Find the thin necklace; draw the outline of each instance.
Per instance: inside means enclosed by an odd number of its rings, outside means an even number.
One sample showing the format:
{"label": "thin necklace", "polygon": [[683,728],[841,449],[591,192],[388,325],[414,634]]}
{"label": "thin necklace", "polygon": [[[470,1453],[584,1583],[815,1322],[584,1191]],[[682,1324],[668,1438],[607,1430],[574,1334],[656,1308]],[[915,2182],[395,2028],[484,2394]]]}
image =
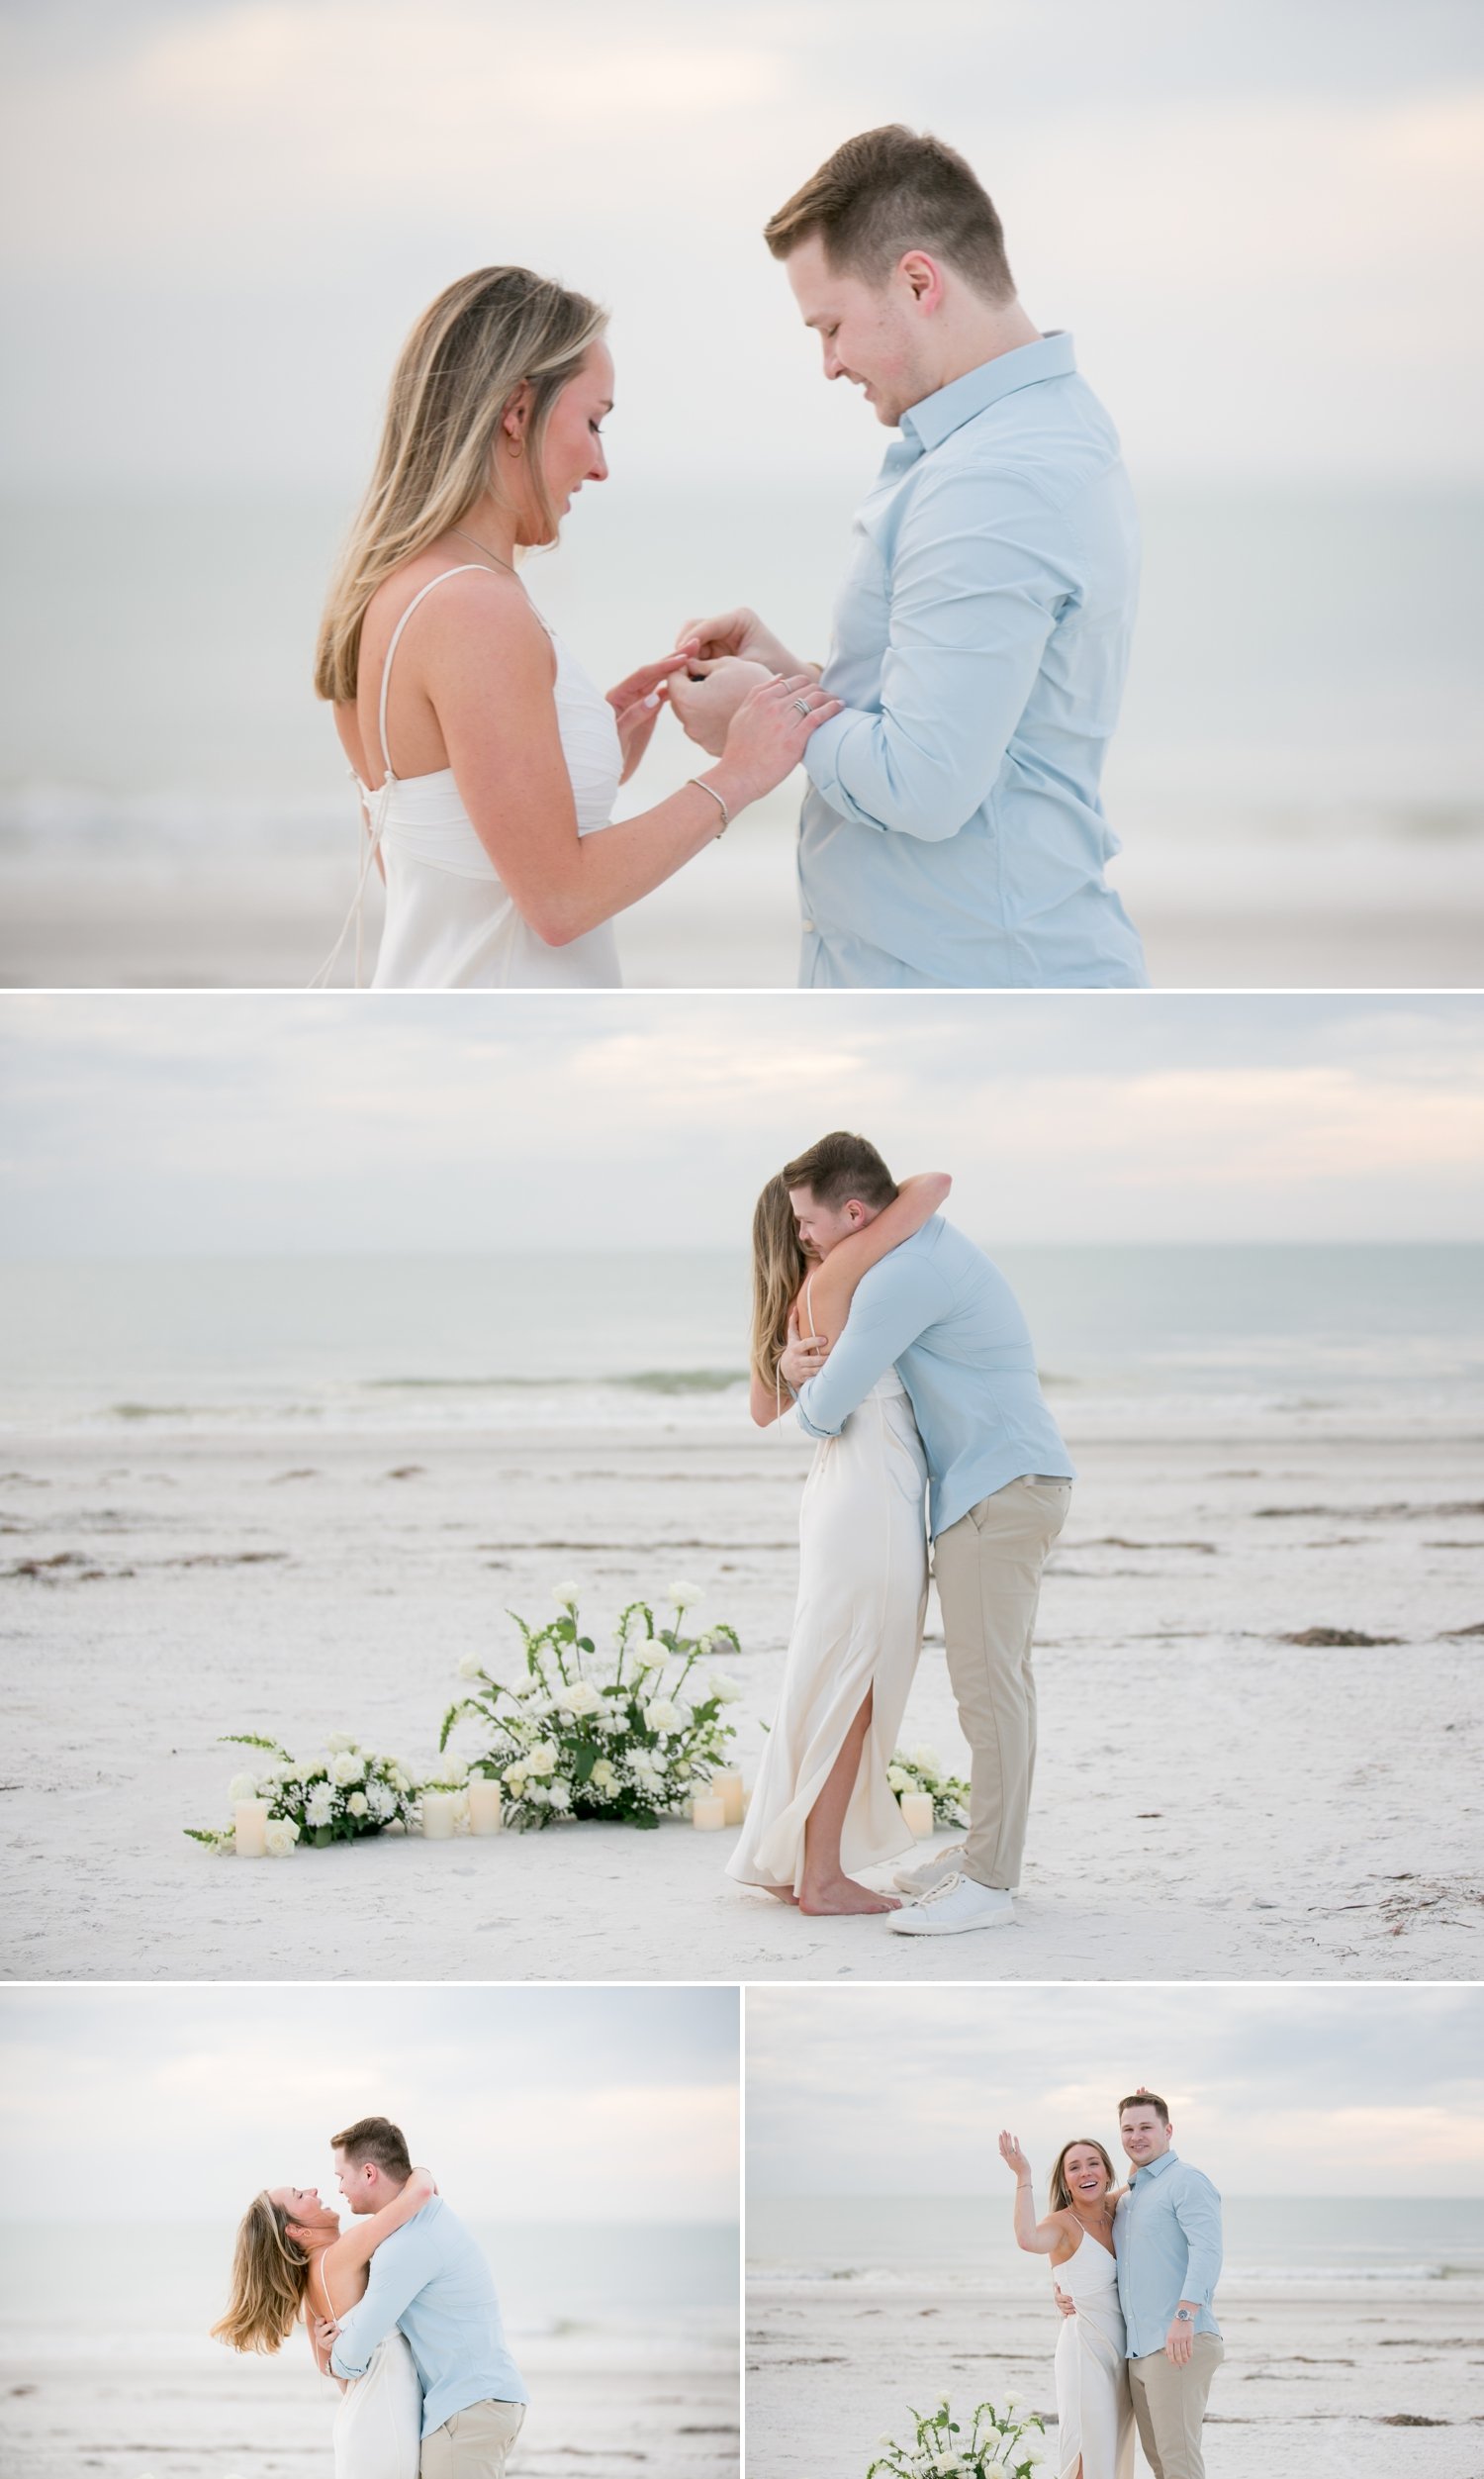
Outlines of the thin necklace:
{"label": "thin necklace", "polygon": [[502,558],[461,527],[454,525],[450,529],[484,553],[485,556],[513,576],[517,573],[511,563]]}

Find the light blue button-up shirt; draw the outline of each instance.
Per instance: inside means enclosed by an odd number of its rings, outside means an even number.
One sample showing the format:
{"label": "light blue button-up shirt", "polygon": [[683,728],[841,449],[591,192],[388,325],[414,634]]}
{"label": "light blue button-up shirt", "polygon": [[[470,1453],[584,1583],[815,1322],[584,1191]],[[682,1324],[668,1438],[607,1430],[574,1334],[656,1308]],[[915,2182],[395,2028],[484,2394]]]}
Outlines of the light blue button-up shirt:
{"label": "light blue button-up shirt", "polygon": [[430,2434],[458,2412],[484,2400],[523,2403],[529,2398],[506,2345],[495,2285],[481,2250],[441,2197],[434,2197],[414,2219],[383,2241],[372,2257],[365,2297],[341,2319],[330,2361],[333,2373],[347,2379],[364,2374],[378,2341],[398,2326],[410,2344],[423,2390],[423,2436]]}
{"label": "light blue button-up shirt", "polygon": [[865,1275],[855,1291],[846,1325],[822,1370],[802,1386],[797,1401],[798,1422],[813,1438],[833,1437],[885,1372],[895,1365],[909,1395],[925,1451],[929,1475],[929,1525],[935,1539],[982,1499],[1026,1474],[1074,1478],[1074,1469],[1042,1394],[1028,1326],[1009,1286],[984,1254],[941,1216],[936,1216]]}
{"label": "light blue button-up shirt", "polygon": [[1168,2150],[1136,2171],[1115,2215],[1114,2236],[1119,2295],[1126,2328],[1126,2352],[1131,2359],[1160,2351],[1180,2300],[1198,2307],[1192,2330],[1220,2336],[1212,2306],[1222,2266],[1221,2198],[1210,2179]]}
{"label": "light blue button-up shirt", "polygon": [[839,598],[823,686],[847,708],[809,737],[799,842],[803,987],[1086,988],[1147,986],[1141,941],[1102,873],[1120,847],[1103,814],[1098,778],[1119,711],[1135,613],[1139,562],[1137,518],[1113,424],[1076,371],[1070,336],[1056,332],[975,368],[911,408],[854,524],[854,557]]}

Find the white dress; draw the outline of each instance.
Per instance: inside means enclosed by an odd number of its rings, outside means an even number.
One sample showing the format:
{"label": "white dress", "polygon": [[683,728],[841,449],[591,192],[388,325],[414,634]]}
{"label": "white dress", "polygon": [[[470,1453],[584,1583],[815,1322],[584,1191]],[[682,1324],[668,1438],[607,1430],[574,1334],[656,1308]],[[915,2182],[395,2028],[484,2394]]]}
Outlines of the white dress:
{"label": "white dress", "polygon": [[[466,562],[430,580],[402,613],[388,648],[380,689],[379,736],[385,781],[375,793],[357,778],[368,831],[355,905],[332,957],[318,979],[325,980],[353,923],[356,932],[356,987],[361,985],[361,908],[370,871],[380,851],[386,879],[385,919],[372,988],[432,990],[617,988],[621,982],[612,924],[605,922],[561,947],[547,946],[524,921],[468,815],[451,768],[400,780],[390,769],[387,739],[387,699],[393,661],[403,629],[425,596],[450,576],[484,568]],[[579,836],[608,827],[623,766],[614,711],[549,627],[556,660],[554,692],[559,734],[572,786]]]}
{"label": "white dress", "polygon": [[1081,2479],[1134,2479],[1134,2419],[1125,2355],[1125,2328],[1119,2300],[1115,2259],[1108,2249],[1085,2233],[1069,2261],[1054,2270],[1054,2281],[1073,2298],[1077,2313],[1063,2319],[1054,2357],[1058,2415],[1057,2479],[1070,2479],[1081,2459]]}
{"label": "white dress", "polygon": [[364,2375],[348,2384],[337,2407],[332,2433],[335,2479],[417,2479],[421,2453],[422,2388],[411,2347],[401,2330],[395,2329],[376,2345]]}
{"label": "white dress", "polygon": [[888,1861],[913,1846],[886,1777],[920,1650],[927,1595],[926,1462],[909,1397],[895,1371],[889,1371],[847,1418],[838,1437],[819,1441],[801,1497],[798,1592],[781,1696],[744,1825],[726,1872],[744,1883],[798,1889],[803,1873],[804,1826],[869,1689],[874,1689],[873,1716],[842,1832],[841,1862],[847,1874]]}

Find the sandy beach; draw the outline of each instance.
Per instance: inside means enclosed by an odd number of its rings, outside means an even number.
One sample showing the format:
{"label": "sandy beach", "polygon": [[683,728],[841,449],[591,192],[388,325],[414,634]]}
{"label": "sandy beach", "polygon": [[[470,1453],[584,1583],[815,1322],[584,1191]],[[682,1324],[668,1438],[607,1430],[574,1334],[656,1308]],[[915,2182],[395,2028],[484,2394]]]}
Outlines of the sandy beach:
{"label": "sandy beach", "polygon": [[[48,2350],[8,2347],[0,2364],[0,2451],[11,2479],[74,2479],[80,2468],[135,2479],[329,2479],[335,2390],[315,2373],[302,2346],[270,2360],[237,2359],[205,2339],[145,2335],[91,2362],[81,2335]],[[737,2386],[729,2351],[668,2351],[661,2341],[623,2353],[595,2354],[579,2341],[523,2342],[520,2360],[533,2400],[511,2463],[511,2479],[550,2479],[553,2474],[622,2471],[647,2479],[729,2479],[738,2467]]]}
{"label": "sandy beach", "polygon": [[[1218,2300],[1227,2355],[1212,2390],[1204,2440],[1208,2479],[1476,2479],[1484,2462],[1484,2426],[1479,2415],[1483,2282],[1476,2276],[1443,2281],[1224,2282]],[[862,2479],[880,2434],[907,2432],[905,2405],[929,2411],[946,2391],[959,2409],[1009,2395],[1047,2418],[1049,2460],[1055,2450],[1054,2319],[1037,2266],[1022,2282],[949,2288],[825,2281],[756,2285],[749,2291],[746,2413],[749,2479]]]}
{"label": "sandy beach", "polygon": [[[554,1581],[579,1577],[590,1625],[680,1574],[701,1586],[705,1620],[731,1620],[742,1636],[739,1757],[751,1779],[774,1699],[791,1609],[803,1440],[689,1411],[682,1397],[624,1428],[212,1433],[159,1420],[6,1440],[0,1509],[7,1708],[13,1723],[4,1811],[5,1972],[19,1978],[1451,1978],[1477,1973],[1484,1917],[1479,1851],[1480,1561],[1484,1540],[1477,1438],[1464,1434],[1346,1434],[1342,1413],[1234,1423],[1219,1437],[1174,1410],[1074,1437],[1083,1478],[1042,1600],[1041,1765],[1018,1925],[991,1937],[909,1942],[876,1922],[807,1920],[723,1879],[728,1835],[588,1826],[437,1845],[394,1837],[254,1865],[206,1854],[180,1829],[222,1821],[234,1755],[217,1734],[256,1728],[305,1753],[341,1728],[416,1764],[429,1758],[465,1653],[515,1673],[510,1609],[545,1616]],[[902,1738],[960,1751],[935,1611]],[[1369,1645],[1285,1642],[1312,1630],[1354,1631]]]}

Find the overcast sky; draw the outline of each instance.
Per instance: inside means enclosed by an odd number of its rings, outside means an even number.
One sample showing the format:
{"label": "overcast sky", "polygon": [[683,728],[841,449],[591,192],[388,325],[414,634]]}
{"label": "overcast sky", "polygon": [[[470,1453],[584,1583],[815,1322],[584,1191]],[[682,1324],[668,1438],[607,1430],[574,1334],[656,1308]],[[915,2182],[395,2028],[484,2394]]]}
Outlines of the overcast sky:
{"label": "overcast sky", "polygon": [[756,1191],[771,1170],[832,1125],[864,1128],[897,1170],[944,1166],[955,1174],[954,1217],[986,1242],[1484,1238],[1484,1007],[1469,998],[1077,996],[837,999],[528,996],[493,1008],[479,997],[11,996],[0,1012],[0,1251],[12,1255],[744,1245]]}
{"label": "overcast sky", "polygon": [[1484,470],[1478,243],[1484,213],[1484,10],[1465,0],[749,0],[747,7],[512,0],[9,0],[0,19],[7,119],[0,156],[9,197],[0,280],[9,368],[0,442],[14,471],[66,486],[136,480],[358,483],[394,353],[417,312],[453,276],[499,259],[523,260],[610,303],[620,390],[609,445],[618,476],[788,477],[874,466],[881,436],[844,387],[826,389],[760,226],[843,138],[890,119],[931,128],[966,151],[1000,206],[1023,298],[1039,325],[1070,327],[1140,474],[1476,476]]}
{"label": "overcast sky", "polygon": [[1169,2103],[1177,2147],[1233,2195],[1484,2195],[1484,1996],[1477,1988],[941,1988],[917,1997],[900,1988],[750,1989],[747,2010],[747,2151],[750,2194],[1008,2194],[1008,2177],[995,2148],[1002,2126],[1018,2133],[1041,2182],[1062,2144],[1080,2134],[1102,2139],[1117,2159],[1115,2104],[1142,2083]]}
{"label": "overcast sky", "polygon": [[0,2219],[143,2218],[202,2222],[235,2217],[261,2185],[318,2184],[328,2201],[335,2193],[328,2136],[361,2114],[392,2116],[460,2213],[476,2220],[732,2221],[737,2211],[738,2001],[732,1989],[251,1987],[11,1991],[0,2000],[0,2074],[9,2139]]}

